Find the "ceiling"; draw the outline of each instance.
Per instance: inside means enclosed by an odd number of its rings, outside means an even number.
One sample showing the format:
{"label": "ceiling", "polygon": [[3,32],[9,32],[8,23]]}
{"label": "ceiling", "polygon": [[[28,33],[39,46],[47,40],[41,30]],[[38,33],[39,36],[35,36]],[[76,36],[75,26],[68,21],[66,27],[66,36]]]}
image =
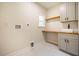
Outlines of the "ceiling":
{"label": "ceiling", "polygon": [[48,9],[55,6],[62,3],[58,2],[37,2],[38,4],[47,9]]}

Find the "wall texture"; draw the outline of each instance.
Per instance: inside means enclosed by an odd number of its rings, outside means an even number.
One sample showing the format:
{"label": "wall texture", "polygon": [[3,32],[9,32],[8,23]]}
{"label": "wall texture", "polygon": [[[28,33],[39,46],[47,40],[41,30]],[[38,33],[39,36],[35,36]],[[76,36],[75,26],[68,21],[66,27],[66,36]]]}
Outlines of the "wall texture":
{"label": "wall texture", "polygon": [[[52,30],[56,31],[54,30],[59,30],[63,28],[63,26],[61,22],[60,23],[60,19],[54,19],[57,21],[51,20],[49,20],[46,24],[46,29]],[[56,16],[60,16],[60,10],[61,4],[57,5],[49,9],[48,8],[47,14],[48,19],[50,17]],[[57,44],[58,44],[58,33],[47,33],[47,39],[46,37],[47,41]]]}
{"label": "wall texture", "polygon": [[[38,27],[38,20],[39,22],[38,17],[41,16],[46,16],[46,10],[41,7],[35,3],[0,3],[0,55],[5,55],[14,51],[24,48],[24,47],[28,47],[28,49],[31,49],[30,45],[30,41],[31,43],[32,41],[36,43],[34,44],[39,44],[40,40],[42,43],[42,40],[44,40],[42,33],[42,29],[45,29],[43,28]],[[15,29],[15,25],[21,25],[21,29]],[[29,26],[26,25],[29,24]]]}
{"label": "wall texture", "polygon": [[52,7],[49,9],[48,10],[48,15],[47,13],[48,17],[56,16],[59,16],[60,14],[60,10],[59,10],[62,5],[63,4],[58,4],[60,5],[55,5],[57,6]]}
{"label": "wall texture", "polygon": [[[47,13],[47,17],[60,16],[60,8],[62,4],[58,4],[60,5],[57,5],[49,9],[48,9]],[[49,29],[49,27],[53,29],[55,29],[53,28],[59,29],[63,28],[62,23],[59,21],[50,21],[52,22],[47,22],[47,24],[46,24]]]}

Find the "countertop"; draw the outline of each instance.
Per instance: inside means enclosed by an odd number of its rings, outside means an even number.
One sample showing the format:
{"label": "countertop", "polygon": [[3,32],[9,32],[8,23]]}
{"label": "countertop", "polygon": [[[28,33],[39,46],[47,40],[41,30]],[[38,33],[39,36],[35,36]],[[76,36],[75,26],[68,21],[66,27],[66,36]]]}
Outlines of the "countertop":
{"label": "countertop", "polygon": [[62,32],[61,30],[57,29],[52,30],[46,29],[45,29],[41,32],[48,32],[59,33],[71,34],[79,35],[79,33],[77,32]]}

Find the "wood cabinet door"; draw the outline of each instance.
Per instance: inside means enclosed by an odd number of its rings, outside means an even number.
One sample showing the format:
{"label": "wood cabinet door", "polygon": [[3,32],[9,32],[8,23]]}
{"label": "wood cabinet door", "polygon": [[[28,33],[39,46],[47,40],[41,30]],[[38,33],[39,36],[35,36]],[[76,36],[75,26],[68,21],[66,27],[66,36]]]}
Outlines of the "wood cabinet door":
{"label": "wood cabinet door", "polygon": [[66,2],[66,6],[67,10],[66,8],[67,17],[67,21],[71,21],[77,19],[75,18],[76,12],[76,7],[75,2],[68,2],[67,4]]}
{"label": "wood cabinet door", "polygon": [[70,54],[78,55],[78,39],[70,38],[66,39],[68,40],[67,43],[67,52],[72,53]]}
{"label": "wood cabinet door", "polygon": [[66,51],[66,39],[64,38],[61,39],[60,48],[65,51]]}
{"label": "wood cabinet door", "polygon": [[67,8],[66,3],[63,3],[60,8],[60,20],[61,22],[66,21],[66,6]]}
{"label": "wood cabinet door", "polygon": [[65,39],[62,35],[64,34],[59,34],[58,37],[58,47],[63,50],[66,51],[66,37]]}
{"label": "wood cabinet door", "polygon": [[79,2],[78,4],[78,21],[79,19]]}

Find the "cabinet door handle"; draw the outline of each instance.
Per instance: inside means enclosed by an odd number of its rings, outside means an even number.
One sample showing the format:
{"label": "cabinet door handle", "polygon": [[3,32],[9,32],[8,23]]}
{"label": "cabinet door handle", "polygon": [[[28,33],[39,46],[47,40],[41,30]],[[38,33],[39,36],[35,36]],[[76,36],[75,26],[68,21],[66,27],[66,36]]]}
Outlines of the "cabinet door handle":
{"label": "cabinet door handle", "polygon": [[66,21],[66,18],[65,19]]}
{"label": "cabinet door handle", "polygon": [[69,40],[67,40],[67,43],[69,43]]}
{"label": "cabinet door handle", "polygon": [[66,38],[65,41],[66,43]]}
{"label": "cabinet door handle", "polygon": [[68,21],[68,16],[67,19]]}

